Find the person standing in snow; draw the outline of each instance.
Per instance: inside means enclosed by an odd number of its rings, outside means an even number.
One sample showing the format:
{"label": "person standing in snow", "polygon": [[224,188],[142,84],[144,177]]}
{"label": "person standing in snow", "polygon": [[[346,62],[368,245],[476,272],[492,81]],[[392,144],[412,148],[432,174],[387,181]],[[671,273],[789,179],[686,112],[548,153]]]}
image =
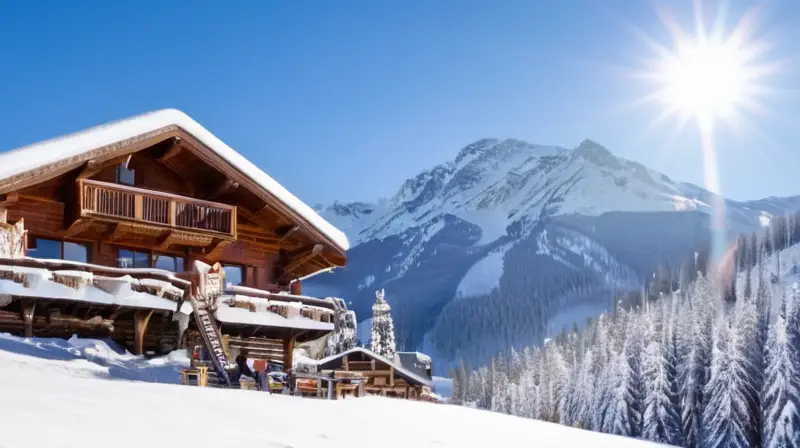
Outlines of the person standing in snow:
{"label": "person standing in snow", "polygon": [[247,376],[253,379],[258,386],[258,379],[254,372],[250,368],[247,363],[247,357],[248,353],[246,350],[242,350],[235,360],[238,369],[238,373],[237,377],[243,375]]}

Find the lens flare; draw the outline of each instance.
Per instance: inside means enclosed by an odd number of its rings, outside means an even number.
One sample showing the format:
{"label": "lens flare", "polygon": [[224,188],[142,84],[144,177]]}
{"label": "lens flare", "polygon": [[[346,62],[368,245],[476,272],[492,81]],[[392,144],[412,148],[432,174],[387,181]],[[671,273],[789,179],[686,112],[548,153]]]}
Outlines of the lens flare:
{"label": "lens flare", "polygon": [[753,35],[758,9],[752,9],[746,13],[731,31],[726,33],[722,26],[725,11],[720,11],[715,21],[715,28],[709,32],[704,26],[701,4],[697,0],[694,5],[695,36],[686,33],[667,10],[658,11],[663,23],[672,36],[672,47],[668,47],[640,32],[656,56],[645,61],[645,69],[635,75],[652,84],[651,92],[639,102],[656,102],[662,109],[662,114],[655,120],[659,122],[670,117],[676,117],[681,126],[691,120],[698,126],[703,158],[705,187],[714,194],[710,204],[712,208],[712,247],[711,260],[716,264],[725,255],[727,245],[725,205],[721,189],[717,157],[715,132],[720,122],[730,122],[736,127],[746,114],[763,112],[762,94],[772,92],[764,83],[765,77],[777,73],[779,65],[773,61],[764,61],[764,56],[771,47],[766,41],[755,39]]}

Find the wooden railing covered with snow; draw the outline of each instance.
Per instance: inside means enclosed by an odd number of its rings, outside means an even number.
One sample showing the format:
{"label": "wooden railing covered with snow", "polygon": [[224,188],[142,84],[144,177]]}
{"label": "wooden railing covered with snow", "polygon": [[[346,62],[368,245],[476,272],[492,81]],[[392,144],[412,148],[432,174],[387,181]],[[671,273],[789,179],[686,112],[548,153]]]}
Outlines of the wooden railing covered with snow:
{"label": "wooden railing covered with snow", "polygon": [[99,217],[133,221],[194,231],[208,232],[236,238],[236,207],[177,195],[87,179],[79,179],[79,190],[80,217]]}

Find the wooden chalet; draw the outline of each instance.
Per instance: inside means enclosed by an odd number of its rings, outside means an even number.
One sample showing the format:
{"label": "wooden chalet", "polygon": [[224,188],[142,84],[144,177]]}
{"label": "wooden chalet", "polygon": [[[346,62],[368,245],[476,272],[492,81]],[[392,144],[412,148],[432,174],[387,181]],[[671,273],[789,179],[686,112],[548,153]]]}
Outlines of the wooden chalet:
{"label": "wooden chalet", "polygon": [[335,377],[337,372],[350,372],[357,373],[364,379],[361,386],[366,394],[413,399],[420,399],[424,396],[430,395],[434,387],[432,379],[423,373],[416,372],[404,366],[398,361],[388,359],[364,348],[357,347],[337,355],[322,359],[316,364],[320,372],[333,371]]}
{"label": "wooden chalet", "polygon": [[197,325],[190,317],[195,278],[188,272],[195,261],[222,265],[226,284],[213,313],[229,352],[248,347],[253,355],[278,360],[290,365],[294,342],[318,337],[334,329],[334,318],[345,302],[302,296],[301,280],[310,275],[346,265],[347,238],[283,187],[188,116],[178,110],[163,110],[94,128],[0,154],[0,219],[3,237],[0,246],[0,331],[29,336],[110,336],[136,353],[161,352],[193,343]]}

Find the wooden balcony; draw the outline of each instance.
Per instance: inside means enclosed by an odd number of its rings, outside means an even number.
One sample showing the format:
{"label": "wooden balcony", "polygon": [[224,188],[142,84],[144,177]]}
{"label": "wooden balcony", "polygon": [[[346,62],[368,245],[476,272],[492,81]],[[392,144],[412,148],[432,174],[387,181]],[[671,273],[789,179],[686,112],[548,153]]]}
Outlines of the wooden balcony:
{"label": "wooden balcony", "polygon": [[181,230],[211,234],[221,238],[236,239],[236,206],[198,200],[193,198],[117,184],[85,179],[78,179],[78,189],[80,209],[79,217],[133,222]]}

